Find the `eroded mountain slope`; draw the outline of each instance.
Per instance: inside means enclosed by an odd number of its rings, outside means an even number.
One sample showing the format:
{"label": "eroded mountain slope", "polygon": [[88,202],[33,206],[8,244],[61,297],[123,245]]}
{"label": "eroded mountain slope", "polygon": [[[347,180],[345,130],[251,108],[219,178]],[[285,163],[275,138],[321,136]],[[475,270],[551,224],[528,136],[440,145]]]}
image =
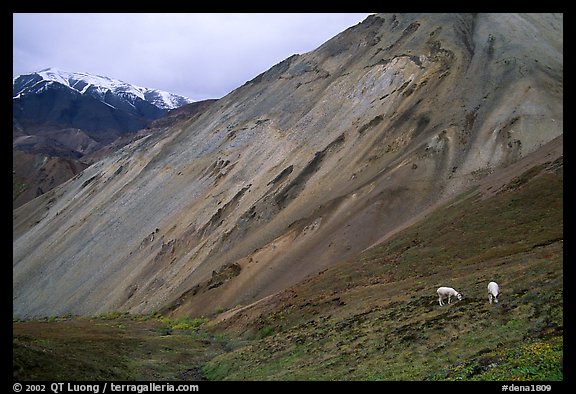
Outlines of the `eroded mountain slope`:
{"label": "eroded mountain slope", "polygon": [[180,123],[161,134],[142,138],[90,167],[74,179],[14,211],[13,314],[20,317],[68,313],[91,314],[112,310],[145,312],[163,308],[178,314],[200,315],[258,300],[298,282],[308,275],[352,257],[423,212],[533,152],[563,133],[563,102],[562,15],[454,14],[375,15],[333,38],[314,51],[290,57],[218,101],[201,114]]}

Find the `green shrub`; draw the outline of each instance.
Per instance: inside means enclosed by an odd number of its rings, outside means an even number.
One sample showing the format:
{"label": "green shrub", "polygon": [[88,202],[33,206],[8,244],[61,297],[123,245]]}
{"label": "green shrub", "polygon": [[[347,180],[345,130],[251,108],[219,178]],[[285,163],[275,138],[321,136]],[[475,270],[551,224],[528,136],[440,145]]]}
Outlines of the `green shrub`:
{"label": "green shrub", "polygon": [[191,319],[187,318],[179,318],[175,319],[163,318],[161,321],[172,330],[196,330],[201,326],[209,321],[207,318],[202,317],[198,318]]}
{"label": "green shrub", "polygon": [[125,313],[117,311],[110,311],[99,316],[100,319],[103,320],[112,320],[117,319],[125,315]]}
{"label": "green shrub", "polygon": [[264,327],[258,331],[258,338],[261,339],[274,334],[275,332],[275,331],[273,327]]}

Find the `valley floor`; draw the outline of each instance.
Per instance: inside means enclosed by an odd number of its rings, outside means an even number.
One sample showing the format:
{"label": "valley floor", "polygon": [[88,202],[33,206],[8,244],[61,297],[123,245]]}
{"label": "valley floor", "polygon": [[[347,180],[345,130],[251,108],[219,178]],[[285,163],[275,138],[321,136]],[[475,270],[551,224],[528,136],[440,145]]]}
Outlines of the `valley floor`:
{"label": "valley floor", "polygon": [[103,316],[90,318],[76,317],[49,318],[42,320],[17,322],[13,322],[13,376],[15,381],[38,380],[133,380],[144,381],[167,380],[201,380],[200,368],[205,362],[219,354],[229,351],[229,342],[224,336],[213,336],[204,331],[198,331],[198,326],[205,322],[200,319],[164,319],[157,315],[145,316],[131,316],[124,314],[113,313]]}

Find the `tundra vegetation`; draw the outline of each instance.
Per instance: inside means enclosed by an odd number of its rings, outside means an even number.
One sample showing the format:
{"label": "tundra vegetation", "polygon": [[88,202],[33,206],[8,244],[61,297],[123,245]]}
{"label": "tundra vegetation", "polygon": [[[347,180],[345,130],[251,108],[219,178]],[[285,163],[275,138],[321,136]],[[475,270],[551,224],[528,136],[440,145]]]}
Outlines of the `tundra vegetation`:
{"label": "tundra vegetation", "polygon": [[[561,158],[535,167],[515,178],[505,186],[487,193],[473,188],[386,241],[365,251],[357,257],[316,274],[261,303],[243,308],[239,306],[212,316],[164,316],[159,313],[137,315],[115,312],[95,317],[55,316],[37,320],[13,321],[13,376],[15,380],[102,380],[106,379],[165,380],[548,380],[563,380],[563,167]],[[450,283],[467,294],[462,300],[440,308],[435,290],[444,283]],[[486,299],[486,282],[496,280],[503,290],[499,304],[489,304]]]}

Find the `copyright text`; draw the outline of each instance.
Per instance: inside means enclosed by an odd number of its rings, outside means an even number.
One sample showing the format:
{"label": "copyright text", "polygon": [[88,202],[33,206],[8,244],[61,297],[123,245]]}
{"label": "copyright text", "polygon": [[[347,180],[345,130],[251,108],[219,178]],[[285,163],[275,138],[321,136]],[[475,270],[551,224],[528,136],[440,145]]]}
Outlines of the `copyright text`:
{"label": "copyright text", "polygon": [[188,384],[180,383],[176,384],[170,383],[153,383],[153,382],[142,384],[116,383],[107,382],[90,384],[78,383],[52,382],[54,383],[40,383],[36,384],[18,383],[13,383],[13,392],[18,393],[22,392],[27,393],[51,392],[55,394],[66,393],[91,393],[95,394],[114,393],[137,393],[139,394],[151,392],[199,392],[199,386],[195,384]]}

